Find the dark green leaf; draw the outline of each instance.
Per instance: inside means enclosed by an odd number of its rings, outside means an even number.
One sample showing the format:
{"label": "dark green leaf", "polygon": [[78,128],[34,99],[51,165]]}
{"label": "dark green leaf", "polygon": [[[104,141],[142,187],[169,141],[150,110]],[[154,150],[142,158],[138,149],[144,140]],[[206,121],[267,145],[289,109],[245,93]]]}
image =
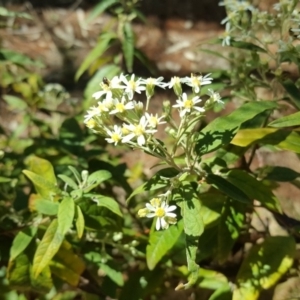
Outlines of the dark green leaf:
{"label": "dark green leaf", "polygon": [[300,109],[300,92],[298,88],[295,85],[290,79],[288,79],[282,82],[281,83],[289,95],[291,99],[293,104],[294,104],[296,108]]}
{"label": "dark green leaf", "polygon": [[246,194],[240,189],[222,177],[214,174],[209,174],[207,177],[207,183],[211,184],[214,187],[224,193],[229,197],[234,200],[239,201],[243,203],[246,203],[251,204],[252,202]]}
{"label": "dark green leaf", "polygon": [[243,49],[256,52],[261,52],[266,53],[268,52],[264,49],[252,43],[240,41],[236,41],[232,39],[230,41],[230,46],[240,49]]}
{"label": "dark green leaf", "polygon": [[268,166],[265,171],[263,172],[267,174],[264,177],[264,179],[276,181],[283,182],[293,181],[294,180],[300,176],[300,173],[297,172],[291,169],[285,167],[275,166]]}
{"label": "dark green leaf", "polygon": [[226,116],[217,118],[208,125],[200,132],[195,149],[198,154],[202,155],[210,152],[215,150],[223,145],[229,144],[238,130],[239,126],[240,126],[245,122],[253,118],[257,115],[267,110],[273,109],[277,107],[277,104],[273,102],[253,102],[247,103],[240,107],[230,114]]}
{"label": "dark green leaf", "polygon": [[130,23],[128,22],[126,22],[123,27],[123,34],[124,36],[122,42],[122,48],[125,60],[127,70],[130,74],[132,71],[133,62],[134,52],[134,47],[135,43],[134,38],[134,34]]}

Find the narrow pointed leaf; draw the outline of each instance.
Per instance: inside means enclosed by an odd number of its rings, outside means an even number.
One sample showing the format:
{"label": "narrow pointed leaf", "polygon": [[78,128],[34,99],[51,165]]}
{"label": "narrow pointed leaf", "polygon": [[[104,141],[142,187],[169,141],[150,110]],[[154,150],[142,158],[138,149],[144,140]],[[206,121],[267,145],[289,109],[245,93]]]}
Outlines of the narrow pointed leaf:
{"label": "narrow pointed leaf", "polygon": [[35,278],[43,271],[43,269],[47,267],[52,259],[59,249],[63,241],[64,237],[58,230],[58,224],[57,219],[54,219],[49,226],[46,231],[41,241],[38,246],[33,259],[33,264],[32,271]]}
{"label": "narrow pointed leaf", "polygon": [[79,239],[82,237],[84,231],[85,223],[83,214],[80,207],[78,206],[76,206],[76,218],[77,216],[76,223],[77,235]]}
{"label": "narrow pointed leaf", "polygon": [[134,38],[134,34],[130,23],[128,22],[126,22],[123,27],[123,32],[124,38],[122,42],[122,47],[126,65],[127,70],[130,74],[132,71],[133,64],[134,50],[134,45],[135,43]]}
{"label": "narrow pointed leaf", "polygon": [[65,197],[59,205],[58,210],[57,219],[58,217],[58,231],[63,235],[65,235],[72,226],[72,224],[74,217],[75,211],[75,207],[74,200],[70,197]]}
{"label": "narrow pointed leaf", "polygon": [[88,177],[87,182],[87,186],[84,190],[85,194],[86,193],[90,191],[101,183],[111,178],[111,173],[105,170],[100,170],[93,173]]}
{"label": "narrow pointed leaf", "polygon": [[74,180],[67,176],[62,174],[58,175],[58,177],[62,180],[69,186],[73,189],[78,189],[78,185],[76,184]]}
{"label": "narrow pointed leaf", "polygon": [[87,18],[86,22],[89,23],[95,19],[97,17],[103,13],[103,12],[108,10],[108,8],[109,8],[115,4],[119,3],[119,0],[106,0],[99,2],[93,9]]}
{"label": "narrow pointed leaf", "polygon": [[281,83],[289,95],[292,101],[296,108],[300,109],[300,92],[299,90],[293,82],[289,78]]}
{"label": "narrow pointed leaf", "polygon": [[170,251],[177,241],[182,232],[183,228],[183,222],[179,221],[176,225],[171,225],[167,230],[156,231],[153,225],[149,238],[149,243],[146,249],[146,257],[148,268],[151,270],[153,270],[159,261]]}
{"label": "narrow pointed leaf", "polygon": [[300,112],[296,112],[296,113],[286,116],[280,118],[275,120],[268,124],[268,126],[280,128],[281,127],[299,126],[300,124]]}

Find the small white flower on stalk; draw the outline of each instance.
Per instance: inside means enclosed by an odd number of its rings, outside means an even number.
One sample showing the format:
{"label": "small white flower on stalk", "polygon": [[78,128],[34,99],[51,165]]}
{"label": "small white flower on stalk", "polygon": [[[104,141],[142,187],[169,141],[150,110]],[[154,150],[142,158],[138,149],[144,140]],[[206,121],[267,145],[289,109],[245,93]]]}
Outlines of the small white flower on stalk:
{"label": "small white flower on stalk", "polygon": [[124,124],[124,128],[128,130],[129,130],[130,133],[121,140],[123,141],[121,142],[126,143],[130,141],[135,138],[137,139],[137,142],[139,146],[143,146],[146,142],[146,138],[150,133],[150,135],[154,134],[157,130],[153,129],[147,129],[148,122],[145,116],[142,116],[140,120],[139,124],[135,125],[131,124],[127,125],[128,124]]}
{"label": "small white flower on stalk", "polygon": [[117,99],[114,99],[113,103],[114,109],[110,111],[109,115],[110,114],[116,114],[120,113],[121,114],[125,112],[126,110],[130,110],[134,108],[134,103],[131,101],[130,101],[126,103],[126,101],[125,97],[122,97],[121,101]]}
{"label": "small white flower on stalk", "polygon": [[[145,214],[147,209],[149,211],[146,215],[146,217],[151,218],[155,217],[157,218],[156,223],[156,230],[164,229],[168,228],[170,224],[174,224],[177,222],[176,218],[176,214],[172,212],[177,208],[174,204],[170,206],[164,201],[160,203],[156,203],[152,201],[149,202],[151,203],[146,203],[146,209],[144,209],[143,213]],[[144,215],[140,213],[139,215]],[[153,200],[157,198],[152,199]]]}
{"label": "small white flower on stalk", "polygon": [[212,78],[208,76],[212,75],[210,74],[208,74],[204,76],[200,75],[195,75],[197,74],[192,73],[190,77],[186,77],[184,83],[193,88],[193,92],[196,94],[200,92],[200,87],[204,85],[211,84],[212,82]]}
{"label": "small white flower on stalk", "polygon": [[221,97],[219,93],[217,93],[210,89],[208,89],[208,93],[210,97],[210,102],[214,103],[223,104],[225,103],[221,100]]}
{"label": "small white flower on stalk", "polygon": [[143,82],[140,78],[136,81],[134,80],[135,76],[133,73],[129,81],[124,75],[121,75],[120,77],[121,81],[126,85],[120,87],[125,88],[125,92],[128,93],[128,96],[131,101],[133,98],[134,93],[140,93],[146,89],[144,85],[143,86]]}
{"label": "small white flower on stalk", "polygon": [[106,130],[108,135],[111,137],[104,139],[109,143],[114,143],[114,145],[117,145],[122,139],[122,128],[116,125],[114,125],[114,130],[112,131],[108,129]]}
{"label": "small white flower on stalk", "polygon": [[150,78],[152,77],[146,79],[142,79],[142,81],[146,86],[146,94],[147,98],[151,98],[153,96],[154,92],[155,85],[161,88],[165,88],[166,87],[166,83],[163,82],[164,77],[154,78]]}
{"label": "small white flower on stalk", "polygon": [[149,127],[156,128],[157,128],[158,125],[165,124],[166,122],[167,121],[163,121],[161,120],[165,117],[164,115],[160,117],[158,117],[158,114],[152,115],[154,114],[150,114],[147,112],[146,111],[145,115],[147,119],[149,126]]}
{"label": "small white flower on stalk", "polygon": [[173,78],[172,76],[170,83],[169,81],[168,87],[169,89],[173,88],[174,91],[177,96],[180,97],[182,93],[182,87],[181,83],[184,82],[184,79],[180,78],[176,76],[174,76]]}
{"label": "small white flower on stalk", "polygon": [[197,96],[196,96],[192,98],[188,98],[186,93],[183,93],[182,95],[182,99],[179,99],[175,101],[178,103],[172,106],[175,107],[179,108],[180,112],[180,117],[183,117],[185,114],[190,113],[194,110],[201,112],[204,112],[205,110],[204,108],[196,106],[196,104],[201,102],[202,100]]}
{"label": "small white flower on stalk", "polygon": [[105,95],[106,95],[106,99],[111,99],[113,95],[112,90],[114,89],[118,89],[122,88],[120,85],[120,81],[119,77],[116,76],[109,80],[106,78],[104,78],[100,85],[102,89],[102,91],[95,92],[92,96],[93,98],[98,99],[102,96]]}
{"label": "small white flower on stalk", "polygon": [[95,120],[91,118],[92,119],[85,120],[84,122],[87,127],[91,129],[95,128],[96,126],[96,121]]}

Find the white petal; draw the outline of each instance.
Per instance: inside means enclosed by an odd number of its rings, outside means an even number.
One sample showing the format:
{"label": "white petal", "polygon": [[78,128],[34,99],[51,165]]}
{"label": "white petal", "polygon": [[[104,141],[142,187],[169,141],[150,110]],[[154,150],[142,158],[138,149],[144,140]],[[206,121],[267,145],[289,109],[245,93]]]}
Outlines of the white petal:
{"label": "white petal", "polygon": [[168,213],[169,211],[173,211],[178,207],[176,205],[172,205],[168,207],[167,209]]}
{"label": "white petal", "polygon": [[161,218],[157,218],[156,225],[156,230],[160,230],[161,224]]}

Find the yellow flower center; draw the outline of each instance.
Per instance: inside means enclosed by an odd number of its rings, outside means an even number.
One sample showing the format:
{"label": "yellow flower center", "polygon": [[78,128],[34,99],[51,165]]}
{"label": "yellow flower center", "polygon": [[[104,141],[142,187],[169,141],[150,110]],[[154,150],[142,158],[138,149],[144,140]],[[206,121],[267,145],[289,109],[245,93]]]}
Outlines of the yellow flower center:
{"label": "yellow flower center", "polygon": [[192,108],[193,106],[193,101],[188,99],[189,100],[184,101],[184,107],[187,108]]}
{"label": "yellow flower center", "polygon": [[129,85],[134,92],[136,89],[136,85],[135,81],[131,80],[129,81]]}
{"label": "yellow flower center", "polygon": [[198,77],[193,76],[191,79],[192,85],[195,86],[200,86],[201,83],[200,82],[198,78]]}
{"label": "yellow flower center", "polygon": [[139,136],[144,134],[144,130],[142,126],[141,125],[137,125],[135,128],[134,132],[136,136]]}
{"label": "yellow flower center", "polygon": [[161,218],[165,216],[165,209],[161,207],[160,207],[156,209],[155,214],[156,216]]}
{"label": "yellow flower center", "polygon": [[120,112],[122,113],[123,111],[124,113],[125,107],[123,103],[119,103],[117,104],[116,105],[116,109]]}
{"label": "yellow flower center", "polygon": [[119,142],[121,139],[120,135],[118,133],[114,133],[111,135],[111,139],[115,142]]}

